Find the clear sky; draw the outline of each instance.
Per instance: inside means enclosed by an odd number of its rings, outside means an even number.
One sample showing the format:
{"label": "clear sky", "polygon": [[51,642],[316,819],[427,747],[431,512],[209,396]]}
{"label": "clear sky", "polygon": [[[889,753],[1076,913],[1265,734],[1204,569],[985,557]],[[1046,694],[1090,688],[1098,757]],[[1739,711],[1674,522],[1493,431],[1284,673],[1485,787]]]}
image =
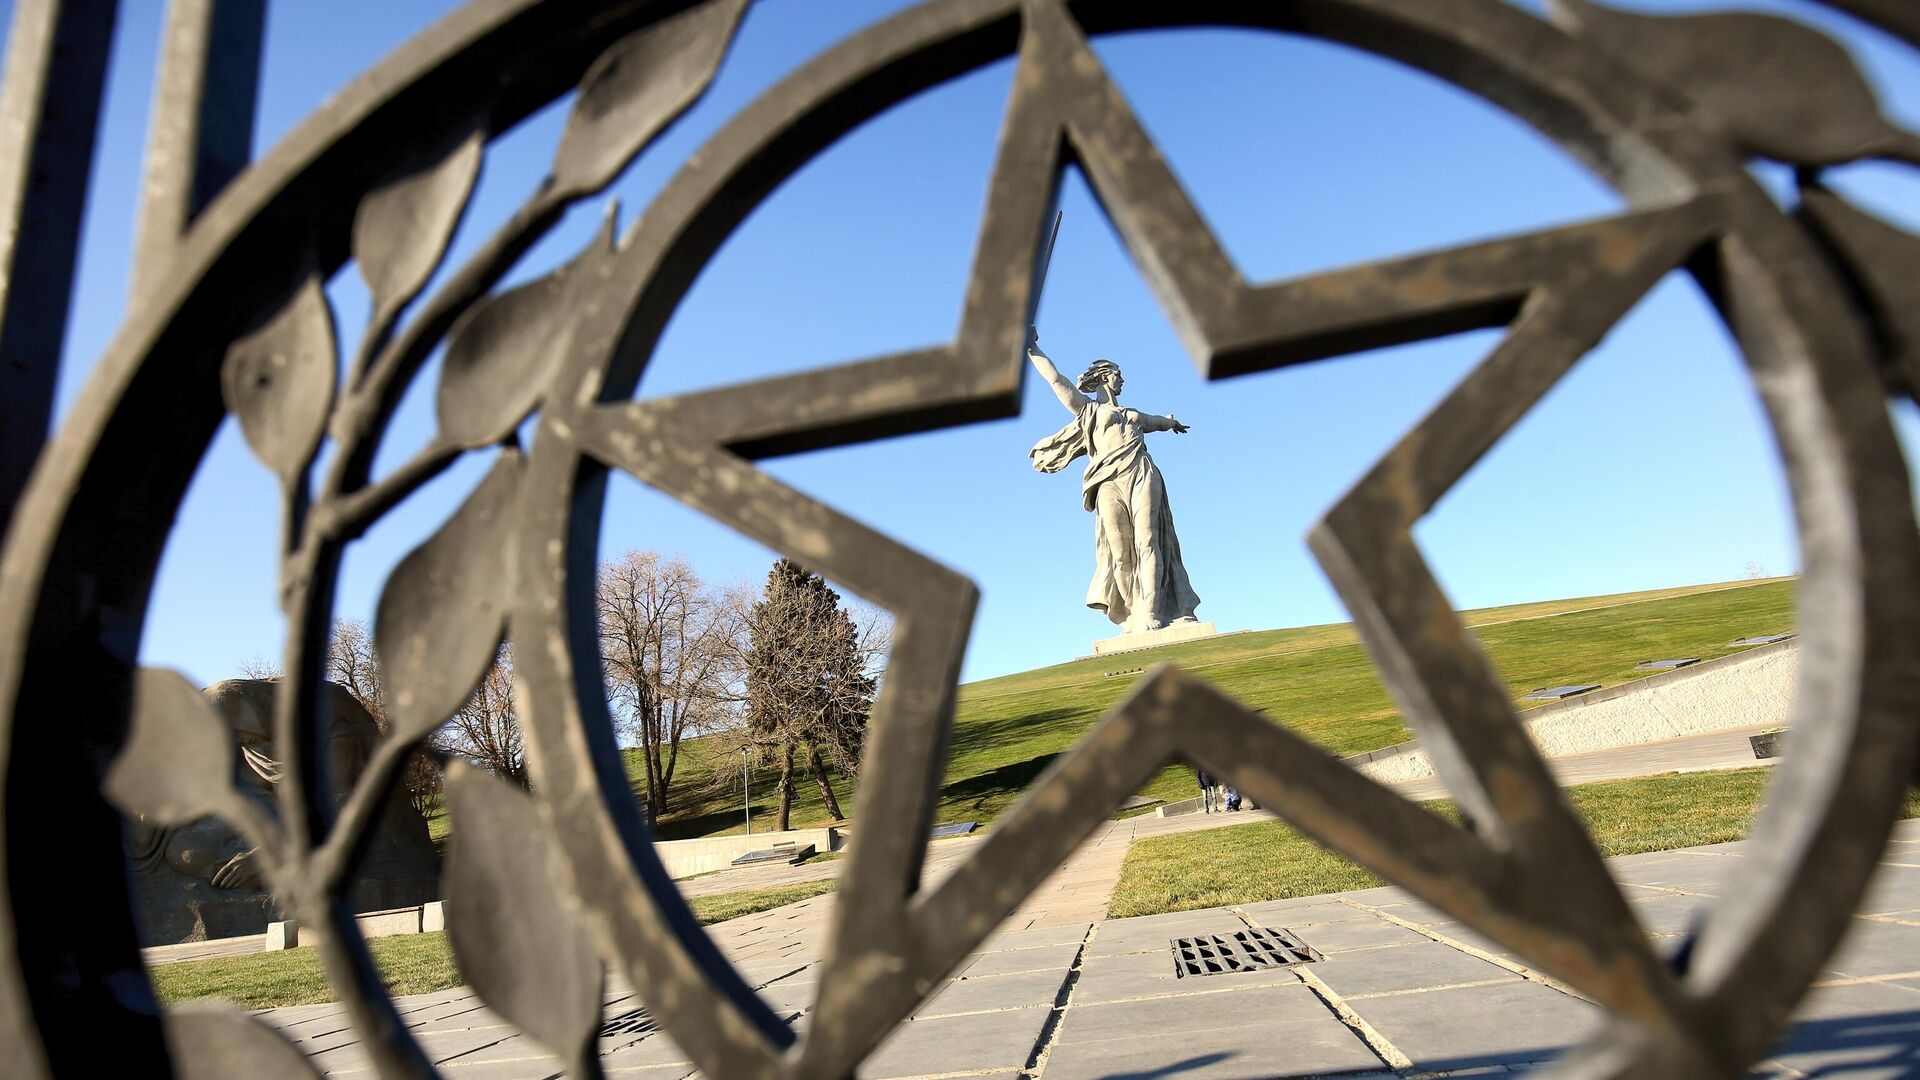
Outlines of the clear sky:
{"label": "clear sky", "polygon": [[[1570,158],[1503,113],[1427,76],[1338,47],[1280,35],[1187,30],[1096,40],[1096,50],[1249,280],[1263,281],[1606,214],[1622,204]],[[1757,403],[1726,335],[1690,279],[1671,276],[1457,487],[1418,531],[1431,563],[1461,608],[1737,578],[1753,563],[1776,575],[1798,567],[1782,479]],[[1126,403],[1191,423],[1191,435],[1152,435],[1201,609],[1223,631],[1342,621],[1347,616],[1302,542],[1311,522],[1498,340],[1482,332],[1209,386],[1199,379],[1153,297],[1076,175],[1062,197],[1066,218],[1039,320],[1044,347],[1071,373],[1102,355],[1126,368]],[[956,325],[1012,65],[1000,62],[875,119],[786,183],[722,248],[675,317],[639,392],[652,397],[947,341]],[[969,574],[984,591],[964,673],[969,680],[1074,658],[1114,628],[1081,605],[1092,563],[1091,519],[1079,506],[1077,473],[1038,475],[1025,451],[1065,418],[1044,385],[1029,378],[1019,418],[767,463],[771,473]],[[142,656],[206,682],[234,675],[248,657],[277,655],[283,626],[273,602],[276,486],[228,421],[202,466],[164,559]],[[121,320],[161,0],[130,0],[123,5],[59,403],[64,412]],[[453,0],[278,0],[270,16],[255,153],[264,153],[332,92],[455,6]],[[894,0],[764,0],[753,7],[710,94],[615,186],[627,220],[719,124],[815,52],[904,4]],[[624,477],[614,483],[602,551],[648,548],[682,555],[713,581],[760,581],[773,554]],[[481,458],[465,461],[393,513],[349,555],[339,614],[369,617],[391,564],[432,532],[485,470]],[[565,99],[495,143],[449,262],[458,261],[539,182],[565,117]],[[1920,63],[1888,39],[1798,0],[1633,0],[1633,8],[1684,12],[1730,6],[1790,12],[1828,28],[1854,48],[1896,119],[1920,129]],[[1885,165],[1840,171],[1834,183],[1878,212],[1920,230],[1920,173]],[[432,367],[401,413],[378,468],[391,468],[430,436]],[[601,215],[596,204],[580,208],[515,274],[527,278],[577,251]],[[330,286],[344,343],[357,340],[369,301],[350,266]],[[1911,409],[1898,418],[1909,448],[1920,444]]]}

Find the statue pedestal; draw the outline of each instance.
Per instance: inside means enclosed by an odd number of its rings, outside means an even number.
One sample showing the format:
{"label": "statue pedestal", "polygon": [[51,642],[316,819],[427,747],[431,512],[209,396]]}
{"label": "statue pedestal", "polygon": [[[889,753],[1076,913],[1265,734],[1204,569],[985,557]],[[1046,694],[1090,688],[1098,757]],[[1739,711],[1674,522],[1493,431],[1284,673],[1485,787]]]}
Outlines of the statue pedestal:
{"label": "statue pedestal", "polygon": [[1093,645],[1093,656],[1106,655],[1143,650],[1181,642],[1215,636],[1217,632],[1216,625],[1210,622],[1186,622],[1174,624],[1158,630],[1137,631],[1095,641]]}

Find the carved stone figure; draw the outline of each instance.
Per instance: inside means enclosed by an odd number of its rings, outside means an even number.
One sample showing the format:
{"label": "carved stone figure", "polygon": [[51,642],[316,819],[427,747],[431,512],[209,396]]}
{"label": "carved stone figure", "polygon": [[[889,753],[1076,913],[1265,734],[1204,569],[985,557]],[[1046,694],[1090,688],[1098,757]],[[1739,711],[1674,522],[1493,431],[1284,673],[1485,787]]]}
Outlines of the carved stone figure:
{"label": "carved stone figure", "polygon": [[1095,515],[1095,570],[1085,601],[1129,634],[1197,621],[1193,614],[1200,601],[1188,580],[1162,475],[1147,452],[1144,435],[1162,430],[1185,434],[1190,428],[1173,417],[1147,413],[1117,404],[1124,380],[1119,367],[1106,359],[1095,360],[1075,384],[1064,377],[1038,346],[1037,332],[1029,343],[1028,358],[1073,417],[1063,428],[1036,444],[1029,454],[1037,471],[1055,474],[1084,454],[1089,460],[1082,482],[1083,507]]}
{"label": "carved stone figure", "polygon": [[[140,905],[143,944],[152,945],[263,932],[276,907],[260,879],[252,851],[239,834],[210,816],[174,828],[161,828],[136,819],[126,827],[126,848]],[[396,794],[375,827],[349,894],[357,911],[416,905],[438,897],[439,860],[423,818]],[[275,680],[226,680],[203,691],[227,721],[239,748],[235,784],[272,815],[280,765],[271,740],[271,719],[279,683]],[[336,806],[343,802],[382,735],[372,717],[344,687],[328,682],[322,692],[328,735],[328,780]]]}

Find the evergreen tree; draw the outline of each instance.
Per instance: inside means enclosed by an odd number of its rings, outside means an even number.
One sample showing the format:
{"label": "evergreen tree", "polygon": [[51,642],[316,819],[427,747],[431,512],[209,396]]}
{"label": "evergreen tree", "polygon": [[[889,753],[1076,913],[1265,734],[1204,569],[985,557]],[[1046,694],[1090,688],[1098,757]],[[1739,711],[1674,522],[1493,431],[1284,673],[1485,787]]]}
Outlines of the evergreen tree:
{"label": "evergreen tree", "polygon": [[828,778],[828,763],[850,776],[856,769],[876,688],[855,622],[840,606],[840,596],[819,576],[784,558],[770,570],[764,597],[754,605],[750,618],[746,686],[749,733],[760,753],[774,755],[780,766],[778,828],[790,829],[797,760],[814,778],[828,812],[837,820],[844,816]]}

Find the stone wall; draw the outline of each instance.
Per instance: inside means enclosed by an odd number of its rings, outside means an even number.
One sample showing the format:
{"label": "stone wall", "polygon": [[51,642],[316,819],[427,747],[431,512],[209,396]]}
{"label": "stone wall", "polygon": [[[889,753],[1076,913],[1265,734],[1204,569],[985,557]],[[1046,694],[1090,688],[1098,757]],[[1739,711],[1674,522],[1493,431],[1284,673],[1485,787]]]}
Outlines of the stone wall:
{"label": "stone wall", "polygon": [[[1522,714],[1528,731],[1547,758],[1758,725],[1785,726],[1791,719],[1799,663],[1798,640],[1788,640],[1567,699]],[[1413,742],[1349,759],[1363,773],[1390,784],[1434,775],[1428,755]]]}
{"label": "stone wall", "polygon": [[672,878],[681,878],[729,867],[734,859],[746,853],[790,843],[797,849],[812,844],[819,853],[831,852],[845,846],[846,837],[836,828],[817,828],[774,832],[720,836],[688,840],[658,842],[653,846]]}

